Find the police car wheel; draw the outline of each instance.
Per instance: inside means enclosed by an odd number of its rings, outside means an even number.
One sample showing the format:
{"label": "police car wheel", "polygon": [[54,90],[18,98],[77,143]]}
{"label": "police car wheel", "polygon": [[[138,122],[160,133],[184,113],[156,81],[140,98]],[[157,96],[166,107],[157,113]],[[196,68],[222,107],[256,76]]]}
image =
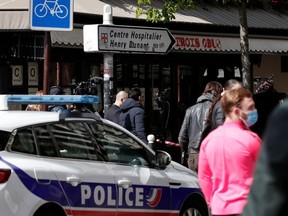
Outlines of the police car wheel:
{"label": "police car wheel", "polygon": [[51,204],[47,204],[41,207],[35,212],[33,216],[66,216],[66,215],[63,209],[57,205],[55,204],[49,205]]}
{"label": "police car wheel", "polygon": [[209,214],[208,215],[206,204],[196,199],[193,199],[193,201],[186,202],[182,208],[180,212],[179,216],[208,216]]}

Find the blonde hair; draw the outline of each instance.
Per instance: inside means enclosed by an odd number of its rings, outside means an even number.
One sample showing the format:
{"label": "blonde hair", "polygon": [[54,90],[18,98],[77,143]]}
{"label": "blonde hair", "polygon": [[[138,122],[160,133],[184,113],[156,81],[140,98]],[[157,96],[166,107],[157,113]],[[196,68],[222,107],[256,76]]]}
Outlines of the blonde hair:
{"label": "blonde hair", "polygon": [[[42,106],[44,105],[36,104],[31,104],[27,105],[27,106],[25,110],[28,111],[40,111],[42,110]],[[41,90],[40,90],[36,92],[35,95],[39,95],[39,96],[43,95],[43,91]]]}
{"label": "blonde hair", "polygon": [[243,88],[235,89],[231,90],[226,92],[221,99],[221,104],[223,108],[225,115],[228,115],[231,111],[233,107],[236,107],[241,108],[241,103],[244,99],[245,98],[252,98],[252,95],[250,91],[242,87]]}

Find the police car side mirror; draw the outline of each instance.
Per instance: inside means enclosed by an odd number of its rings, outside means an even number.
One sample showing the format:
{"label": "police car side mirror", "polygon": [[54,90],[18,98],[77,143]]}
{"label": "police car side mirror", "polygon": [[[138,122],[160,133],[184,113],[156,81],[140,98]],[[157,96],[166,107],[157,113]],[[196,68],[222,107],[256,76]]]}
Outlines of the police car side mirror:
{"label": "police car side mirror", "polygon": [[171,163],[172,159],[170,155],[166,152],[161,150],[157,150],[155,156],[156,167],[161,168],[159,169],[164,169]]}

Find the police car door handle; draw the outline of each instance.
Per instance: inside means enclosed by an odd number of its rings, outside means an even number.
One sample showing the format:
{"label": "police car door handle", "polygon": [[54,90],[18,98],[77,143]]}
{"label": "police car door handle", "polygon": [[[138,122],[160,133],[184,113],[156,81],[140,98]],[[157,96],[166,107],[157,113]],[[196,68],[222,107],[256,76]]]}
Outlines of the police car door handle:
{"label": "police car door handle", "polygon": [[118,185],[125,189],[129,188],[132,184],[131,181],[124,179],[120,180],[118,180]]}
{"label": "police car door handle", "polygon": [[181,183],[179,182],[169,182],[170,187],[173,188],[180,188],[181,187]]}
{"label": "police car door handle", "polygon": [[70,176],[66,178],[67,182],[71,184],[73,186],[77,186],[81,181],[79,177],[75,176]]}

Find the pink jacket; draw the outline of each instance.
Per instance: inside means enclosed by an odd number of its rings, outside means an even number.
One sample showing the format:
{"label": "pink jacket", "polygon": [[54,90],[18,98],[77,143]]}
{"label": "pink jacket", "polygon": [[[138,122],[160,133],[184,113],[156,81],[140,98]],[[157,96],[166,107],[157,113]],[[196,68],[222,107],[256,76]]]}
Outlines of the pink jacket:
{"label": "pink jacket", "polygon": [[253,178],[253,174],[256,162],[261,146],[261,140],[258,135],[249,130],[245,129],[242,122],[224,122],[224,124],[213,131],[204,139],[201,145],[199,156],[198,178],[200,186],[205,196],[207,202],[211,209],[213,215],[219,215],[240,214],[242,211],[245,204],[246,204],[249,191]]}

